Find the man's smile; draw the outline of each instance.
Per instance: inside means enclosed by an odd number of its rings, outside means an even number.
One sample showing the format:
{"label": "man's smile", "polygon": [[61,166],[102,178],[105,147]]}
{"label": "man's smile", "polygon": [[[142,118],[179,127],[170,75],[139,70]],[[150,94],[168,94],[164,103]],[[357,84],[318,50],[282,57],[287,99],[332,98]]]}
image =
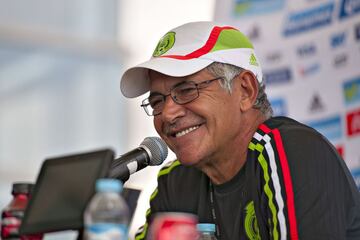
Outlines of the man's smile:
{"label": "man's smile", "polygon": [[199,128],[201,126],[199,125],[195,125],[197,126],[193,126],[186,129],[178,132],[174,134],[176,138],[177,137],[180,137],[185,135]]}

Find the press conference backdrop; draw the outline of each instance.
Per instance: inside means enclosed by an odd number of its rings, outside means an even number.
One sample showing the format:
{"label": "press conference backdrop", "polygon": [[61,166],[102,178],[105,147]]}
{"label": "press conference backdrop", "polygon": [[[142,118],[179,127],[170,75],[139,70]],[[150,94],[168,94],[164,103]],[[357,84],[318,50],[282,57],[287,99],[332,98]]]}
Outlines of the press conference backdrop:
{"label": "press conference backdrop", "polygon": [[315,128],[328,138],[336,147],[349,167],[360,190],[360,0],[340,0],[336,1],[320,0],[299,0],[295,1],[275,0],[221,0],[216,2],[215,13],[215,20],[234,25],[250,37],[254,45],[258,58],[262,65],[268,93],[275,115],[283,115],[292,117]]}

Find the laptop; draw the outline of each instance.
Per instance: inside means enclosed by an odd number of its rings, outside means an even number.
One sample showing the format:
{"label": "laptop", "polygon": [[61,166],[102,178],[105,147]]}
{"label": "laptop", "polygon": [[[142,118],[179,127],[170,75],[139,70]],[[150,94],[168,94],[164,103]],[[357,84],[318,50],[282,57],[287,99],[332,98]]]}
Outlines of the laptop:
{"label": "laptop", "polygon": [[[107,177],[112,162],[114,158],[114,152],[108,148],[101,150],[46,159],[43,163],[36,181],[33,192],[25,212],[20,229],[20,234],[27,235],[68,230],[78,230],[81,234],[83,227],[83,214],[86,207],[95,192],[95,183],[97,179]],[[135,189],[128,189],[124,188],[123,195],[129,206],[130,212],[132,217],[135,211],[140,191]]]}

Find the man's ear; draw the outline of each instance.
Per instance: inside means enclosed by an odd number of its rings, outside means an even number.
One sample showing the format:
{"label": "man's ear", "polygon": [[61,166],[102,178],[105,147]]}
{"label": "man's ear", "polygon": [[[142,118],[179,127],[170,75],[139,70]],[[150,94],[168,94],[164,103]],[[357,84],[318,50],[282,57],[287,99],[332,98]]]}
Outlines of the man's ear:
{"label": "man's ear", "polygon": [[241,111],[247,111],[247,110],[251,109],[255,102],[258,94],[259,89],[259,85],[257,80],[254,74],[248,70],[244,70],[243,72],[236,77],[233,81],[233,86],[239,97],[240,107]]}

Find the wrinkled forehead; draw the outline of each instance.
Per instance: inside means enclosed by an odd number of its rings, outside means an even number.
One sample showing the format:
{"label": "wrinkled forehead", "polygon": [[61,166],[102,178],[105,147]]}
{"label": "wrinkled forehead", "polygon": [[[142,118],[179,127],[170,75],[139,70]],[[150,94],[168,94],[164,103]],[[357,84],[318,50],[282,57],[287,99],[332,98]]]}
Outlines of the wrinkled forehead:
{"label": "wrinkled forehead", "polygon": [[172,87],[180,83],[181,82],[186,81],[192,75],[188,76],[180,77],[175,77],[167,75],[151,70],[150,70],[148,74],[149,74],[150,88],[150,93],[155,92],[163,93],[168,93]]}
{"label": "wrinkled forehead", "polygon": [[150,93],[156,91],[163,90],[161,91],[169,92],[172,87],[182,82],[187,81],[191,81],[198,82],[209,79],[215,77],[205,68],[201,70],[200,71],[193,74],[181,77],[175,77],[167,75],[151,70],[149,70],[148,76],[149,74],[150,88]]}

